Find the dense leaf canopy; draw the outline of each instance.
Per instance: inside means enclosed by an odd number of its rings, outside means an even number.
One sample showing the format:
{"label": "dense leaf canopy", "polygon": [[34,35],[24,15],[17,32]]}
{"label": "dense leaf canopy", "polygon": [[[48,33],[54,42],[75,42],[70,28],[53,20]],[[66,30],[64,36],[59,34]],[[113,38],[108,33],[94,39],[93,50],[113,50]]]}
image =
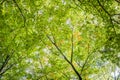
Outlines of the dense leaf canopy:
{"label": "dense leaf canopy", "polygon": [[120,80],[120,0],[1,0],[0,3],[0,79],[3,80]]}

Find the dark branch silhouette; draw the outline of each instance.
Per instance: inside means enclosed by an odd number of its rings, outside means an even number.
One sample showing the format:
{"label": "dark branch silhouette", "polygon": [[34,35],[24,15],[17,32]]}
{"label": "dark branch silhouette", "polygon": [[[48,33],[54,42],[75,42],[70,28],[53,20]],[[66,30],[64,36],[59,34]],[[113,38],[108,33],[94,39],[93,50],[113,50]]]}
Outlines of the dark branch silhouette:
{"label": "dark branch silhouette", "polygon": [[70,65],[76,74],[78,76],[79,80],[82,80],[82,77],[81,76],[74,66],[67,58],[63,53],[61,50],[54,41],[52,41],[50,37],[47,35],[47,37],[50,41],[55,47],[63,57]]}
{"label": "dark branch silhouette", "polygon": [[100,2],[99,0],[97,0],[97,1],[99,5],[108,16],[109,16],[110,22],[113,27],[113,28],[115,35],[117,35],[116,32],[115,27],[113,23],[113,20],[111,16],[112,16],[104,7]]}
{"label": "dark branch silhouette", "polygon": [[13,0],[13,1],[17,7],[20,12],[21,15],[24,21],[24,26],[25,28],[26,19],[21,9],[17,3],[16,0]]}
{"label": "dark branch silhouette", "polygon": [[100,2],[99,0],[97,0],[97,1],[99,5],[104,11],[106,13],[110,16],[112,15],[104,8],[104,7]]}
{"label": "dark branch silhouette", "polygon": [[5,70],[0,73],[0,78],[1,78],[3,74],[13,67],[15,64],[14,62],[13,64],[12,64],[5,69]]}
{"label": "dark branch silhouette", "polygon": [[3,62],[1,67],[0,68],[0,78],[1,78],[3,74],[11,68],[14,64],[11,64],[11,65],[7,67],[7,65],[11,58],[13,54],[13,53],[10,55],[8,54],[5,59],[4,62]]}

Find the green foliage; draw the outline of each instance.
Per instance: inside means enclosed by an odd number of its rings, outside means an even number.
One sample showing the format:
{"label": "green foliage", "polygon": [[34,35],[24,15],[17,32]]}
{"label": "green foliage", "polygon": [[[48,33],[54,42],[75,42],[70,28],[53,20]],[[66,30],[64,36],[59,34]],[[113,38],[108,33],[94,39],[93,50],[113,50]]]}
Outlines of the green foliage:
{"label": "green foliage", "polygon": [[111,74],[116,71],[116,67],[120,67],[120,27],[120,8],[118,0],[60,0],[30,0],[2,0],[0,3],[0,79],[5,80],[67,80],[72,79],[70,80],[77,79],[82,77],[82,80],[105,80],[109,79],[110,80],[115,79],[115,77],[119,79],[119,75],[112,76]]}

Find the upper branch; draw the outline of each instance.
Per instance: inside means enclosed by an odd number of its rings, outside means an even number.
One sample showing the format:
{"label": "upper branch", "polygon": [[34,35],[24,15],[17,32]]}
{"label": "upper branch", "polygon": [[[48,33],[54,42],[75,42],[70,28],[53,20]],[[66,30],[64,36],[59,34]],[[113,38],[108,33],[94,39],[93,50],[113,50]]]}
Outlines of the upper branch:
{"label": "upper branch", "polygon": [[78,76],[79,80],[82,80],[82,78],[78,71],[77,71],[75,67],[67,58],[63,53],[59,47],[57,46],[56,42],[52,41],[50,37],[47,35],[47,37],[50,41],[56,48],[64,58],[70,65],[76,74]]}
{"label": "upper branch", "polygon": [[25,27],[26,19],[21,9],[17,3],[16,0],[13,0],[13,1],[17,7],[20,12],[22,17],[23,17],[24,23],[24,25]]}
{"label": "upper branch", "polygon": [[61,50],[57,45],[56,42],[52,41],[50,37],[48,35],[47,37],[50,41],[56,48],[64,58],[68,63],[69,61],[66,56],[65,56]]}
{"label": "upper branch", "polygon": [[114,21],[111,16],[112,16],[104,7],[100,2],[99,0],[97,0],[97,1],[99,5],[108,16],[109,16],[110,22],[113,27],[115,34],[116,36],[116,32],[113,21]]}
{"label": "upper branch", "polygon": [[99,5],[104,11],[106,13],[110,16],[112,15],[104,8],[104,7],[100,2],[99,0],[97,0],[97,1]]}
{"label": "upper branch", "polygon": [[91,55],[89,52],[89,43],[88,46],[88,54],[87,58],[86,58],[84,63],[81,69],[81,75],[85,67],[88,62],[88,60]]}

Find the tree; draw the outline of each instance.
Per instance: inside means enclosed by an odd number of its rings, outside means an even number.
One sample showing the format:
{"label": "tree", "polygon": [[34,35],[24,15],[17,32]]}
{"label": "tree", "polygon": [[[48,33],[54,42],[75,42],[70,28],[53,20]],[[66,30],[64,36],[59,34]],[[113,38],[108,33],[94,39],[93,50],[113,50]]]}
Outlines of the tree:
{"label": "tree", "polygon": [[[12,1],[6,0],[2,0],[0,3],[0,43],[0,79],[5,80],[25,80],[29,79],[36,80],[47,80],[51,79],[64,80],[72,79],[87,80],[110,80],[115,79],[119,80],[119,74],[120,76],[119,69],[120,64],[119,43],[119,26],[120,22],[119,17],[120,16],[119,11],[120,8],[119,4],[119,0],[106,0],[108,1],[102,0],[70,0],[72,1],[66,0],[45,0],[47,1],[39,0],[32,1],[28,0],[10,0]],[[117,74],[113,76],[112,73],[116,72],[116,66],[117,68]]]}

